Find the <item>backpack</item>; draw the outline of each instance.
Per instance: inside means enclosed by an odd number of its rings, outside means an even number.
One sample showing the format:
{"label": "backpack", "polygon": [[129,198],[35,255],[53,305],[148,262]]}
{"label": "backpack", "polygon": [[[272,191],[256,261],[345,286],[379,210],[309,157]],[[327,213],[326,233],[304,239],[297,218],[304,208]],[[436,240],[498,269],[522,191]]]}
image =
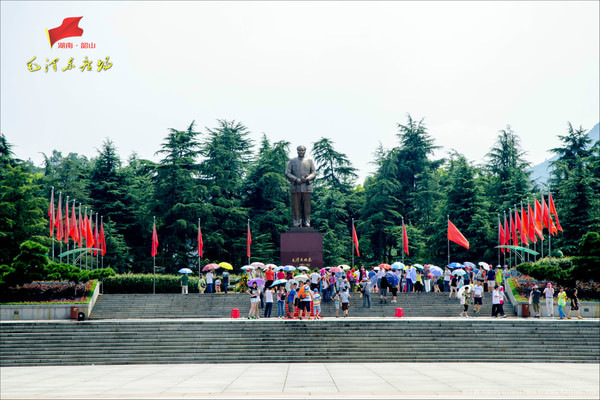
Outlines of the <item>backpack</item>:
{"label": "backpack", "polygon": [[305,286],[304,284],[299,290],[298,292],[298,296],[300,300],[302,300],[306,297]]}

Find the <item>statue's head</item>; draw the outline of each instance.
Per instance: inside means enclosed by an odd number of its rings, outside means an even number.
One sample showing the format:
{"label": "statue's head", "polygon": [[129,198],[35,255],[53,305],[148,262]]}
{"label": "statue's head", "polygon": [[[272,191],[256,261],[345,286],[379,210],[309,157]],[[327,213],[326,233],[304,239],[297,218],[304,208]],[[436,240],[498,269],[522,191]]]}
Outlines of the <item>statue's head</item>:
{"label": "statue's head", "polygon": [[302,146],[298,146],[297,149],[298,157],[303,158],[305,156],[306,148],[307,147],[300,145]]}

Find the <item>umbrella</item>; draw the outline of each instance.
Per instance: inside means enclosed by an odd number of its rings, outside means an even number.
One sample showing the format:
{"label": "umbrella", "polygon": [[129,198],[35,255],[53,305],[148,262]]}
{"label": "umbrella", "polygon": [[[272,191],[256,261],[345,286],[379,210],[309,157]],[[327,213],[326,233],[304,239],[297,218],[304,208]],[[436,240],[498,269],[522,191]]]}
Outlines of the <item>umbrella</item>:
{"label": "umbrella", "polygon": [[275,266],[277,265],[272,264],[268,264],[264,267],[269,268],[276,269],[280,267]]}
{"label": "umbrella", "polygon": [[424,268],[422,265],[418,264],[414,264],[414,267],[418,269],[423,270]]}
{"label": "umbrella", "polygon": [[286,283],[287,281],[287,279],[281,279],[274,281],[272,285],[271,286],[271,287],[276,286],[280,284]]}
{"label": "umbrella", "polygon": [[429,269],[431,273],[435,276],[441,276],[445,273],[443,271],[440,267],[434,266],[430,266]]}
{"label": "umbrella", "polygon": [[343,272],[343,269],[339,267],[332,267],[330,270],[330,272],[337,273],[339,273]]}
{"label": "umbrella", "polygon": [[455,262],[448,264],[448,268],[452,269],[457,268],[462,268],[463,266],[462,264]]}
{"label": "umbrella", "polygon": [[378,266],[373,268],[375,271],[379,271],[381,268]]}
{"label": "umbrella", "polygon": [[476,265],[470,262],[464,262],[463,265],[470,268],[476,268]]}
{"label": "umbrella", "polygon": [[250,287],[255,283],[258,285],[256,286],[261,286],[265,284],[265,280],[260,278],[255,278],[248,281],[248,287]]}
{"label": "umbrella", "polygon": [[250,266],[251,265],[247,265],[240,268],[245,271],[251,270],[254,270],[254,267]]}
{"label": "umbrella", "polygon": [[209,271],[214,270],[220,268],[219,264],[211,263],[203,267],[202,271]]}
{"label": "umbrella", "polygon": [[296,267],[289,265],[288,265],[281,268],[285,271],[292,271],[296,270]]}
{"label": "umbrella", "polygon": [[389,272],[385,275],[389,285],[394,286],[395,286],[399,283],[399,279],[395,272]]}
{"label": "umbrella", "polygon": [[338,267],[344,270],[347,270],[351,268],[350,266],[346,265],[339,265]]}
{"label": "umbrella", "polygon": [[385,270],[391,269],[391,265],[383,263],[379,265],[380,268],[387,269]]}
{"label": "umbrella", "polygon": [[233,266],[230,264],[226,262],[223,262],[219,263],[219,266],[223,268],[224,269],[229,270],[233,270]]}
{"label": "umbrella", "polygon": [[462,276],[466,274],[467,273],[463,270],[461,269],[457,269],[452,272],[453,275]]}
{"label": "umbrella", "polygon": [[471,285],[463,285],[458,291],[457,296],[458,294],[459,298],[466,289],[468,294],[471,290]]}
{"label": "umbrella", "polygon": [[258,262],[254,262],[250,264],[252,266],[256,268],[263,268],[264,270],[265,265],[264,263]]}
{"label": "umbrella", "polygon": [[484,262],[479,262],[478,265],[482,267],[487,271],[489,271],[490,267],[489,264],[488,264]]}
{"label": "umbrella", "polygon": [[396,262],[391,265],[391,266],[393,270],[395,270],[404,269],[405,265],[403,263],[399,262]]}
{"label": "umbrella", "polygon": [[298,270],[303,271],[309,271],[309,268],[305,266],[300,266],[299,265]]}
{"label": "umbrella", "polygon": [[305,281],[309,279],[308,276],[307,276],[303,274],[299,275],[298,275],[294,277],[294,280],[303,281]]}
{"label": "umbrella", "polygon": [[183,268],[179,270],[178,273],[187,274],[193,273],[193,271],[191,269],[187,268]]}

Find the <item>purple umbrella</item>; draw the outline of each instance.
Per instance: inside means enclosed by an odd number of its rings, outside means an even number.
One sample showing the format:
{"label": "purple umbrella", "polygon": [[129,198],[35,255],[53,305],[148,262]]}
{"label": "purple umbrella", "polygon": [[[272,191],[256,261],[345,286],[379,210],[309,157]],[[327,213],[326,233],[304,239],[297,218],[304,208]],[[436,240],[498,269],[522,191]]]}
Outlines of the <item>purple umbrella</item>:
{"label": "purple umbrella", "polygon": [[250,287],[255,283],[258,285],[256,286],[261,286],[265,284],[265,280],[260,278],[255,278],[248,281],[248,287]]}

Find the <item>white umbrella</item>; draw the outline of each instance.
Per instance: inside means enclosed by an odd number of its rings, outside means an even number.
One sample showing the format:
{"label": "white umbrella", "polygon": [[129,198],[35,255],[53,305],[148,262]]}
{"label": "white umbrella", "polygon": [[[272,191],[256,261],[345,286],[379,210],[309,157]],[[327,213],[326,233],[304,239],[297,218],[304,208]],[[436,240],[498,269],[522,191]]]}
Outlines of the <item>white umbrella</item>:
{"label": "white umbrella", "polygon": [[299,265],[298,270],[303,271],[309,271],[309,268],[305,266],[300,266]]}
{"label": "white umbrella", "polygon": [[453,275],[462,276],[466,274],[466,272],[465,271],[461,269],[457,269],[452,272]]}
{"label": "white umbrella", "polygon": [[482,267],[489,272],[490,268],[489,264],[488,264],[484,262],[479,262],[478,265]]}
{"label": "white umbrella", "polygon": [[458,291],[458,295],[459,297],[462,296],[463,293],[466,289],[468,294],[471,290],[471,285],[463,285]]}
{"label": "white umbrella", "polygon": [[252,270],[256,269],[252,266],[248,265],[241,267],[241,269],[246,271],[248,270]]}
{"label": "white umbrella", "polygon": [[307,276],[303,274],[299,275],[298,275],[294,277],[294,280],[301,281],[305,281],[309,279],[308,276]]}
{"label": "white umbrella", "polygon": [[347,270],[351,268],[350,266],[346,265],[340,265],[337,267],[343,268],[341,269]]}

